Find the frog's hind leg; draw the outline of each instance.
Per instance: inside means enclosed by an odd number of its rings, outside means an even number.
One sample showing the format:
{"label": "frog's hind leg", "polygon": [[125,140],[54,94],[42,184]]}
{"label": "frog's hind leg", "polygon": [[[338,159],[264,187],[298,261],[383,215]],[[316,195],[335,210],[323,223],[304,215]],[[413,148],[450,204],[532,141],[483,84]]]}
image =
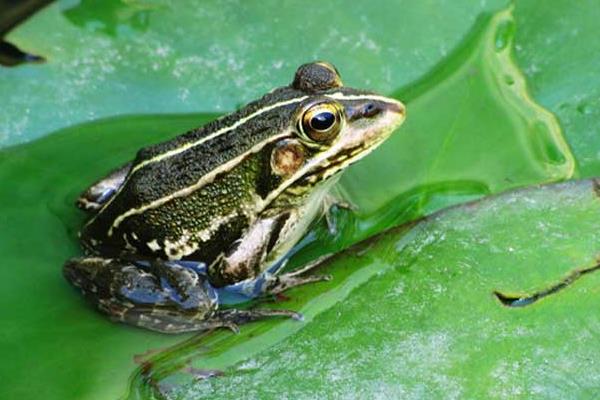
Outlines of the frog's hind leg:
{"label": "frog's hind leg", "polygon": [[267,318],[278,317],[291,318],[297,320],[303,320],[302,314],[290,310],[270,309],[249,309],[243,310],[232,308],[231,309],[219,310],[214,313],[207,322],[215,323],[222,327],[228,328],[237,333],[239,331],[238,326],[251,322],[258,321]]}
{"label": "frog's hind leg", "polygon": [[212,329],[224,327],[237,331],[237,325],[264,318],[281,316],[299,318],[299,314],[286,310],[217,310],[218,300],[216,293],[205,277],[192,269],[166,262],[132,262],[124,260],[89,257],[70,259],[65,265],[63,271],[66,279],[79,289],[86,298],[102,312],[110,316],[113,320],[165,333],[177,333]]}
{"label": "frog's hind leg", "polygon": [[194,329],[207,329],[217,327],[213,324],[203,323],[216,307],[216,295],[204,284],[204,280],[192,270],[175,265],[164,266],[164,263],[150,263],[134,262],[118,259],[107,259],[95,257],[70,259],[65,265],[63,271],[67,280],[80,290],[86,299],[104,313],[109,315],[111,319],[146,328],[163,332],[178,332]]}

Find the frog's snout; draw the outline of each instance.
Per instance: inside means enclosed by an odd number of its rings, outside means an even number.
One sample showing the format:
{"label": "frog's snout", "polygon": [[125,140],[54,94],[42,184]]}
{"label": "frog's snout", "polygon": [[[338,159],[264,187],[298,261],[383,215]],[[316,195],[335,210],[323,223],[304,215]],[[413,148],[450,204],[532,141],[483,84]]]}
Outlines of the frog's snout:
{"label": "frog's snout", "polygon": [[406,112],[406,108],[404,104],[400,102],[394,101],[396,102],[386,102],[382,104],[384,104],[384,108],[385,110],[405,116]]}
{"label": "frog's snout", "polygon": [[371,119],[387,113],[399,116],[403,120],[405,116],[405,106],[400,102],[393,99],[386,99],[385,101],[381,100],[369,100],[348,108],[347,111],[347,115],[348,121],[354,121],[362,119]]}

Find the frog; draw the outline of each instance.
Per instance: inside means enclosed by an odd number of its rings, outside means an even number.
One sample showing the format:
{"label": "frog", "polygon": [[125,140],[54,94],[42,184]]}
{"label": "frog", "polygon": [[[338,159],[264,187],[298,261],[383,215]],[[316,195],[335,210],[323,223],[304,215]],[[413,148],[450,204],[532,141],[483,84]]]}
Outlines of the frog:
{"label": "frog", "polygon": [[219,290],[249,283],[260,296],[274,295],[296,286],[331,279],[328,275],[310,274],[322,260],[318,259],[290,272],[281,272],[287,256],[318,219],[328,212],[326,205],[331,205],[331,190],[344,170],[367,155],[389,138],[405,119],[406,111],[403,102],[373,92],[344,86],[338,71],[330,62],[316,61],[298,66],[291,84],[277,88],[231,113],[166,141],[141,148],[132,159],[90,186],[77,199],[76,205],[90,216],[78,235],[84,255],[68,259],[63,267],[64,277],[95,307],[114,321],[165,333],[177,333],[227,328],[237,331],[240,324],[271,317],[302,318],[296,311],[267,308],[220,307]]}

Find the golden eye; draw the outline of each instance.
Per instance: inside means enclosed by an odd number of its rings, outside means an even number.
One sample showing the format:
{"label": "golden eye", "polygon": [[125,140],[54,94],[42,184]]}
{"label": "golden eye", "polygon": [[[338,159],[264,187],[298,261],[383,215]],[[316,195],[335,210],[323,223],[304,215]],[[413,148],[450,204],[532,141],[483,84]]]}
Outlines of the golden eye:
{"label": "golden eye", "polygon": [[332,141],[337,136],[341,129],[343,117],[343,111],[339,104],[332,102],[326,103],[319,103],[310,107],[303,113],[300,124],[300,129],[302,134],[313,141],[321,143]]}

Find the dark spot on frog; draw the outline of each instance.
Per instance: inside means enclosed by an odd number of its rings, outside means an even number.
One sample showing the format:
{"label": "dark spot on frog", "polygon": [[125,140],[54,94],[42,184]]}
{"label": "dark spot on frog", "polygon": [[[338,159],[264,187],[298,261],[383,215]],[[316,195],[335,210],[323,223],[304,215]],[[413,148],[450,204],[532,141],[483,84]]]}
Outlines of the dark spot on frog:
{"label": "dark spot on frog", "polygon": [[276,244],[278,239],[279,239],[279,235],[286,223],[290,216],[290,213],[283,213],[277,220],[272,230],[267,246],[267,250],[268,252],[272,251]]}
{"label": "dark spot on frog", "polygon": [[333,65],[325,62],[314,62],[310,63],[304,64],[297,69],[292,86],[294,88],[309,93],[313,93],[343,86],[339,73]]}
{"label": "dark spot on frog", "polygon": [[167,252],[169,257],[174,258],[177,256],[177,250],[174,248],[169,248]]}

